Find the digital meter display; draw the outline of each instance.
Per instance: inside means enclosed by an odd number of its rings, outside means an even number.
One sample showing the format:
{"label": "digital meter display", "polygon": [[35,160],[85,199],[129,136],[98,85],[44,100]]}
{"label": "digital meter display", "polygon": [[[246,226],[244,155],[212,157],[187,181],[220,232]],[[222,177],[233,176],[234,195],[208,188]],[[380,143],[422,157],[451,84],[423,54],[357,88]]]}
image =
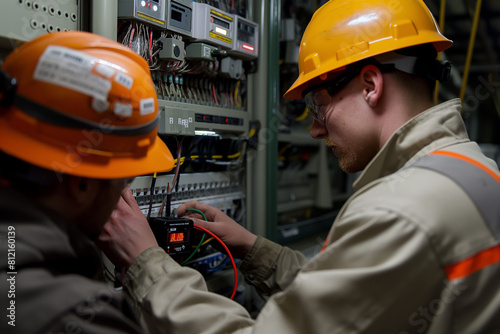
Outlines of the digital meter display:
{"label": "digital meter display", "polygon": [[174,243],[177,242],[184,242],[185,240],[185,233],[181,232],[176,232],[178,233],[171,233],[170,236],[170,242]]}
{"label": "digital meter display", "polygon": [[176,20],[174,21],[182,22],[182,13],[178,11],[174,10],[172,10],[171,13],[171,19]]}
{"label": "digital meter display", "polygon": [[230,27],[230,24],[228,22],[224,21],[212,16],[211,19],[212,22],[227,29],[231,28]]}

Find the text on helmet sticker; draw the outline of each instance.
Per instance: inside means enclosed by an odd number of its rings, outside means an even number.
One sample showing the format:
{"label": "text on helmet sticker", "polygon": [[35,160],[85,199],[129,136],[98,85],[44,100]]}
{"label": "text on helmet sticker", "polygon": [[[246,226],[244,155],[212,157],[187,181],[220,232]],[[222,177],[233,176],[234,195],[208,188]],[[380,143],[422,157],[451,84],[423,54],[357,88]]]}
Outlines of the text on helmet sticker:
{"label": "text on helmet sticker", "polygon": [[107,80],[90,72],[96,62],[95,58],[79,51],[64,47],[58,46],[48,46],[38,61],[33,77],[38,80],[54,84],[63,87],[74,90],[93,97],[99,100],[107,100],[108,94],[111,88],[111,83]]}
{"label": "text on helmet sticker", "polygon": [[146,115],[155,112],[155,107],[154,98],[147,98],[145,99],[141,99],[140,104],[140,114],[142,115]]}
{"label": "text on helmet sticker", "polygon": [[133,83],[133,79],[129,76],[123,73],[119,72],[118,72],[115,77],[114,80],[125,87],[130,90],[132,87]]}

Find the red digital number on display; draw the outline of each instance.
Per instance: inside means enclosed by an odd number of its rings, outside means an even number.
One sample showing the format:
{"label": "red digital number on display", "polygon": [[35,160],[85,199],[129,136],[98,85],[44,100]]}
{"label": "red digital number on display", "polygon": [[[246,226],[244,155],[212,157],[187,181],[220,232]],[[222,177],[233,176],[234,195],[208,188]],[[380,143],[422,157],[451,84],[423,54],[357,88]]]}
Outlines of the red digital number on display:
{"label": "red digital number on display", "polygon": [[180,242],[184,241],[184,233],[180,232],[178,233],[171,233],[170,236],[170,242]]}

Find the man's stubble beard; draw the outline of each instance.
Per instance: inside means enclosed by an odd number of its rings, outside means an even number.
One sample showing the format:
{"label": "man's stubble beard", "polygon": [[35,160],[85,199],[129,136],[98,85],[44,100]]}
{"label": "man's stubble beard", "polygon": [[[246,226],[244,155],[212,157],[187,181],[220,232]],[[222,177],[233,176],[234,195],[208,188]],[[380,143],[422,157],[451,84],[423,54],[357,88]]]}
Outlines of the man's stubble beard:
{"label": "man's stubble beard", "polygon": [[324,139],[325,145],[330,148],[335,147],[335,154],[338,158],[339,166],[341,170],[347,173],[355,173],[363,169],[357,166],[358,158],[355,150],[354,150],[348,146],[337,146],[335,142],[328,137]]}

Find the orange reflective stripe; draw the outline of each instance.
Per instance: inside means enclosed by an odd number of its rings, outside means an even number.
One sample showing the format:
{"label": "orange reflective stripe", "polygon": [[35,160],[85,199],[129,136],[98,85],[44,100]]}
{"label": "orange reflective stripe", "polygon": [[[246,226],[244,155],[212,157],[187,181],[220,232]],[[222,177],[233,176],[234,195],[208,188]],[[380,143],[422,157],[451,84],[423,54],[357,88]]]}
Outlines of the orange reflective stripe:
{"label": "orange reflective stripe", "polygon": [[461,278],[469,275],[490,265],[500,262],[500,245],[498,245],[482,251],[471,257],[461,261],[455,264],[445,267],[445,271],[447,275],[449,280]]}
{"label": "orange reflective stripe", "polygon": [[328,245],[328,237],[324,242],[324,243],[320,251],[321,254],[324,250],[325,250]]}
{"label": "orange reflective stripe", "polygon": [[435,151],[431,153],[428,154],[431,155],[443,155],[452,157],[463,160],[481,169],[487,173],[492,177],[498,182],[500,183],[500,176],[499,176],[492,171],[487,167],[480,163],[466,156],[457,153],[446,151]]}

